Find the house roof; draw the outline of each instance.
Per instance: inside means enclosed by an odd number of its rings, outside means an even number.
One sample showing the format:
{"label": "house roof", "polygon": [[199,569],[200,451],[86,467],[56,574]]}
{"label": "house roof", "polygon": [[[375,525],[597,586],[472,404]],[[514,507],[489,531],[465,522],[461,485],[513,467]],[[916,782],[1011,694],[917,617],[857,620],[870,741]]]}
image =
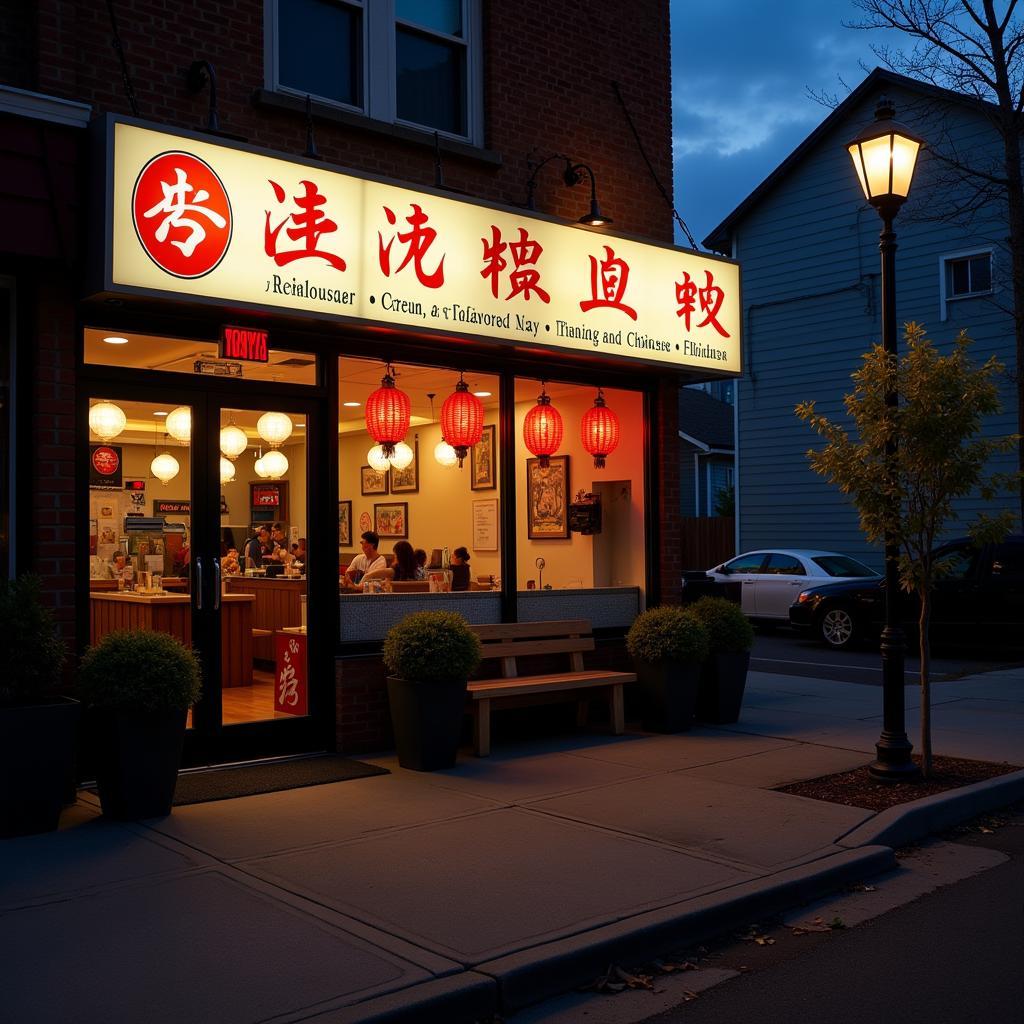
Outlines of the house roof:
{"label": "house roof", "polygon": [[703,391],[685,387],[679,389],[679,431],[711,448],[732,450],[733,446],[733,406],[710,396]]}
{"label": "house roof", "polygon": [[983,100],[940,87],[881,68],[876,67],[799,145],[704,239],[702,244],[710,250],[731,255],[731,235],[736,224],[778,184],[789,176],[795,165],[805,157],[823,137],[850,115],[851,110],[860,106],[871,92],[893,85],[925,96],[989,111],[995,109],[994,105]]}

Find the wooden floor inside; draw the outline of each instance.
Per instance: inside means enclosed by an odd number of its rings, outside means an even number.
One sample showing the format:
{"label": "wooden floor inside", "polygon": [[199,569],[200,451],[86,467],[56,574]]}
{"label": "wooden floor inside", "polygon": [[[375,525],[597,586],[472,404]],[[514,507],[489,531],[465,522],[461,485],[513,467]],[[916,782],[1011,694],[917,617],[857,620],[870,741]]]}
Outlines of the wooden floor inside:
{"label": "wooden floor inside", "polygon": [[[274,672],[253,668],[253,685],[226,688],[222,690],[222,721],[225,726],[252,722],[296,717],[275,711],[274,704],[275,677]],[[192,711],[188,717],[187,727],[192,728]]]}

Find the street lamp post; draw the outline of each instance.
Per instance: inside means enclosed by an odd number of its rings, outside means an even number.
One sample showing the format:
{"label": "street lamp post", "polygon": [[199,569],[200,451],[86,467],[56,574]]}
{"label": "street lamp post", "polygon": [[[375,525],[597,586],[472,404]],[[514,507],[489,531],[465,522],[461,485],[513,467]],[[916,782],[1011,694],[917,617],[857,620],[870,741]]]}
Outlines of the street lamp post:
{"label": "street lamp post", "polygon": [[[895,111],[891,102],[883,98],[876,109],[875,122],[857,135],[847,146],[866,199],[882,217],[883,225],[880,235],[881,277],[882,344],[890,372],[886,380],[885,403],[890,414],[895,414],[898,404],[895,372],[898,360],[895,297],[895,258],[896,244],[893,220],[908,195],[922,141],[893,119]],[[911,758],[912,745],[907,738],[905,725],[904,670],[905,638],[900,621],[898,596],[900,587],[898,566],[899,546],[891,524],[885,532],[885,623],[881,638],[883,685],[883,728],[876,745],[877,761],[870,766],[871,775],[881,780],[898,781],[915,776],[918,770]],[[886,472],[892,476],[899,441],[891,431],[885,445]],[[899,502],[893,489],[891,501]]]}

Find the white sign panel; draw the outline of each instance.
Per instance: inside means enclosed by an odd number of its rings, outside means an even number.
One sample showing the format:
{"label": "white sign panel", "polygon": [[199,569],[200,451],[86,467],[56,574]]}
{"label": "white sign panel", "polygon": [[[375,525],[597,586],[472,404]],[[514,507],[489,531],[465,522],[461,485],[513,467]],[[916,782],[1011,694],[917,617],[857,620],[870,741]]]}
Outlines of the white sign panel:
{"label": "white sign panel", "polygon": [[559,223],[522,211],[476,204],[201,140],[115,121],[109,189],[111,236],[107,285],[111,290],[134,289],[205,300],[488,338],[730,373],[740,372],[740,302],[738,265],[726,260]]}

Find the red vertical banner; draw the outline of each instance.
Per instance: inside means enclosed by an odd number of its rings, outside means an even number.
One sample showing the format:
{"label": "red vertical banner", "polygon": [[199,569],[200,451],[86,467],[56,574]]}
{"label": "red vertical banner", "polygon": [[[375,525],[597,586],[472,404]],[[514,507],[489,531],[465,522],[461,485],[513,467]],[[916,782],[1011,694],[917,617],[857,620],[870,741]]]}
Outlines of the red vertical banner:
{"label": "red vertical banner", "polygon": [[275,711],[296,716],[308,715],[307,637],[303,634],[276,632],[275,637]]}

